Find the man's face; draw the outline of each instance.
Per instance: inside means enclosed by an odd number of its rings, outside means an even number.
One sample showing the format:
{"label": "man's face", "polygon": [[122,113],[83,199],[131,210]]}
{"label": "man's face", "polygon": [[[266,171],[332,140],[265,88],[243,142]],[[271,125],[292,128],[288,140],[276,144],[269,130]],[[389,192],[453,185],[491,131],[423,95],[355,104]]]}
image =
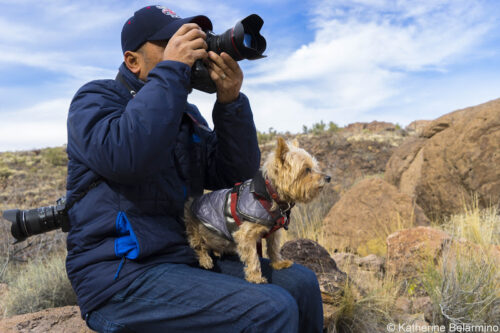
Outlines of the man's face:
{"label": "man's face", "polygon": [[167,41],[149,41],[144,44],[137,50],[138,55],[138,61],[141,69],[139,73],[138,78],[145,82],[149,73],[157,64],[163,60],[163,55],[165,48],[167,44]]}

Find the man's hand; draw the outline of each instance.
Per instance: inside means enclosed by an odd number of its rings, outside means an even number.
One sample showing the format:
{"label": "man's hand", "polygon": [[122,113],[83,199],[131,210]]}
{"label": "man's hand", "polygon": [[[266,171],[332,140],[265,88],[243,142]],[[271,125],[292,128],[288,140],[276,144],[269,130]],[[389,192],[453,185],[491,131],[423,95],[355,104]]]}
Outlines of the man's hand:
{"label": "man's hand", "polygon": [[203,59],[207,58],[207,54],[206,50],[208,46],[205,40],[206,39],[206,35],[196,23],[189,23],[183,25],[170,39],[163,53],[163,60],[169,60],[178,61],[186,64],[190,67],[192,67],[195,61],[199,59]]}
{"label": "man's hand", "polygon": [[238,98],[243,80],[243,74],[238,64],[231,56],[224,52],[222,52],[220,56],[211,50],[208,54],[209,59],[208,64],[209,72],[211,79],[215,82],[217,90],[217,101],[220,103],[229,103],[234,101]]}

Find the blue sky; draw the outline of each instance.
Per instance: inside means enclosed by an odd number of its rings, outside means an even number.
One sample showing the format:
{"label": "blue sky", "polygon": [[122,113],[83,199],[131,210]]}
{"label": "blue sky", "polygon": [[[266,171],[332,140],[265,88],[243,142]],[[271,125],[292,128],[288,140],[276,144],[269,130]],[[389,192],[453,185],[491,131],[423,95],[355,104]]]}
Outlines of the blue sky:
{"label": "blue sky", "polygon": [[[332,121],[342,126],[357,121],[388,121],[405,125],[416,119],[433,119],[454,110],[482,103],[500,97],[500,2],[481,0],[426,0],[410,1],[388,0],[313,0],[295,1],[279,0],[235,1],[213,0],[188,0],[173,2],[66,0],[0,0],[0,151],[29,149],[66,144],[66,115],[71,98],[80,86],[93,79],[113,78],[122,60],[120,41],[121,27],[134,11],[146,5],[157,4],[170,8],[182,17],[203,14],[211,18],[216,33],[221,33],[251,13],[258,13],[265,21],[262,31],[268,42],[267,59],[240,62],[245,75],[242,91],[249,95],[257,128],[265,132],[271,127],[280,131],[300,132],[303,125]],[[194,92],[189,98],[210,122],[215,95]]]}

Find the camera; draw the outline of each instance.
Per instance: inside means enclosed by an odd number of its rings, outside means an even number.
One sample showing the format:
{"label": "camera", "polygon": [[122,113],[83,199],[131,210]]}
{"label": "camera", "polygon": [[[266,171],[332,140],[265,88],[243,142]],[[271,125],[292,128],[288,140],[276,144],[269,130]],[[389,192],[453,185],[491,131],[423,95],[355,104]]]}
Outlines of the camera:
{"label": "camera", "polygon": [[60,228],[65,232],[69,232],[69,222],[66,210],[66,202],[65,197],[59,198],[54,206],[43,207],[27,210],[21,210],[17,209],[7,210],[3,212],[3,217],[12,223],[11,229],[11,233],[16,240],[16,243],[21,242],[30,236],[43,233]]}
{"label": "camera", "polygon": [[[256,14],[253,14],[236,23],[234,27],[229,29],[221,35],[217,35],[209,30],[205,31],[206,35],[206,42],[208,46],[207,51],[212,51],[218,54],[224,52],[230,55],[234,60],[239,61],[243,59],[255,60],[266,57],[263,54],[266,48],[266,39],[260,34],[260,30],[264,22],[262,18]],[[208,69],[201,60],[197,60],[193,66],[191,73],[191,88],[210,93],[216,92],[216,86],[209,76]]]}

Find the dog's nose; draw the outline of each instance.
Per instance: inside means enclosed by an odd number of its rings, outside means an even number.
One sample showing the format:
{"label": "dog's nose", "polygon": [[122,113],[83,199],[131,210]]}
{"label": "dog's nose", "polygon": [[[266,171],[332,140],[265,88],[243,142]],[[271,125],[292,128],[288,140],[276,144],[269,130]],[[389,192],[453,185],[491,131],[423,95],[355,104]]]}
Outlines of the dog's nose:
{"label": "dog's nose", "polygon": [[331,176],[327,175],[324,177],[324,178],[327,183],[329,183],[331,180]]}

